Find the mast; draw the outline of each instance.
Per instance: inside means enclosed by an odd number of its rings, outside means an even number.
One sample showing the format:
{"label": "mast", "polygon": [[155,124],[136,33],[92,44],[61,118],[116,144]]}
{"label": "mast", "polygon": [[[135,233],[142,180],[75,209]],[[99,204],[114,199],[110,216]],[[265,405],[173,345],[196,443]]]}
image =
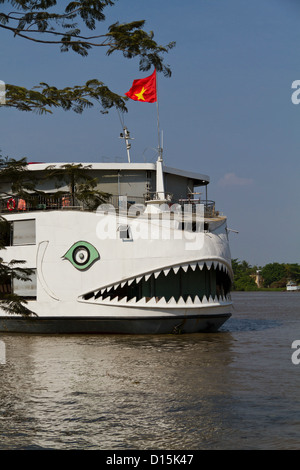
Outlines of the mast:
{"label": "mast", "polygon": [[131,143],[128,141],[130,140],[134,140],[134,139],[130,137],[130,133],[125,125],[124,127],[123,125],[123,129],[124,133],[120,133],[120,138],[124,139],[125,141],[127,153],[128,162],[130,163],[131,161],[130,157],[130,153]]}
{"label": "mast", "polygon": [[163,172],[163,132],[161,137],[160,135],[159,114],[159,110],[158,97],[156,102],[157,106],[157,118],[158,140],[158,158],[156,164],[156,193],[157,199],[162,200],[160,201],[165,201],[164,177]]}
{"label": "mast", "polygon": [[163,168],[163,145],[161,141],[160,143],[160,137],[159,128],[158,131],[159,139],[158,154],[158,158],[156,164],[156,196],[158,200],[164,201],[166,200],[165,195],[164,181]]}

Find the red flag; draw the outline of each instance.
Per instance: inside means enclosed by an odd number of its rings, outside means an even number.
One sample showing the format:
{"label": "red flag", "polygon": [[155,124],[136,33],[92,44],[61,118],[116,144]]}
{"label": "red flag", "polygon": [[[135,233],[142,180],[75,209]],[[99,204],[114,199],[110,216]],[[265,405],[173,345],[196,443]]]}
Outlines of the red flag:
{"label": "red flag", "polygon": [[156,70],[154,70],[153,74],[148,77],[141,79],[134,80],[131,88],[125,95],[132,99],[132,100],[152,103],[157,101],[156,80]]}

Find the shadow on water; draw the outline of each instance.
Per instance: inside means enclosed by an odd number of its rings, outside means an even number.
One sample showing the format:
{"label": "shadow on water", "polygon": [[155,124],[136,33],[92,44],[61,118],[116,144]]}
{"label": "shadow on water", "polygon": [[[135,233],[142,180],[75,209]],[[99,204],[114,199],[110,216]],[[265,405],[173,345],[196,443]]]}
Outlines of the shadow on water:
{"label": "shadow on water", "polygon": [[280,321],[269,319],[251,319],[231,318],[220,329],[220,332],[234,332],[261,331],[281,327],[283,323]]}

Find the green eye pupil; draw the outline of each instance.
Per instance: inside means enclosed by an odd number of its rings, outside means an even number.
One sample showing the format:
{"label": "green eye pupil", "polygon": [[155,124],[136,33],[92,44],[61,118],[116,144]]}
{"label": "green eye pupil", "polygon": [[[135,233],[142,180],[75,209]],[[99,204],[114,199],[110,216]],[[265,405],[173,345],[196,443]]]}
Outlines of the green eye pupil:
{"label": "green eye pupil", "polygon": [[81,241],[74,244],[67,252],[63,257],[67,259],[72,263],[74,267],[80,270],[85,270],[89,268],[94,262],[100,258],[100,256],[96,248],[92,245],[90,243]]}

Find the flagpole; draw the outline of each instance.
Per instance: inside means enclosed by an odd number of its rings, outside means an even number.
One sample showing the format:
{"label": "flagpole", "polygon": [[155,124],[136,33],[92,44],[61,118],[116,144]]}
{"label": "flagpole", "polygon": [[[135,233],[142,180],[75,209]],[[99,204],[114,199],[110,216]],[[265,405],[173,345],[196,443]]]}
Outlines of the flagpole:
{"label": "flagpole", "polygon": [[164,177],[163,172],[163,149],[161,144],[160,133],[159,107],[158,94],[158,89],[157,84],[156,82],[157,104],[157,118],[158,140],[158,158],[156,164],[156,192],[158,200],[164,201],[165,199]]}
{"label": "flagpole", "polygon": [[165,199],[164,181],[163,168],[163,150],[160,133],[160,124],[159,107],[157,87],[156,68],[153,73],[149,76],[142,79],[138,79],[134,80],[130,89],[130,90],[124,94],[135,101],[142,101],[150,103],[154,103],[156,100],[157,106],[157,119],[158,141],[158,156],[156,164],[156,200],[164,201]]}
{"label": "flagpole", "polygon": [[159,161],[162,161],[163,157],[162,159],[163,150],[161,145],[160,132],[160,126],[159,113],[159,109],[158,92],[158,88],[156,84],[157,100],[156,102],[157,106],[157,120],[158,138],[158,157]]}

